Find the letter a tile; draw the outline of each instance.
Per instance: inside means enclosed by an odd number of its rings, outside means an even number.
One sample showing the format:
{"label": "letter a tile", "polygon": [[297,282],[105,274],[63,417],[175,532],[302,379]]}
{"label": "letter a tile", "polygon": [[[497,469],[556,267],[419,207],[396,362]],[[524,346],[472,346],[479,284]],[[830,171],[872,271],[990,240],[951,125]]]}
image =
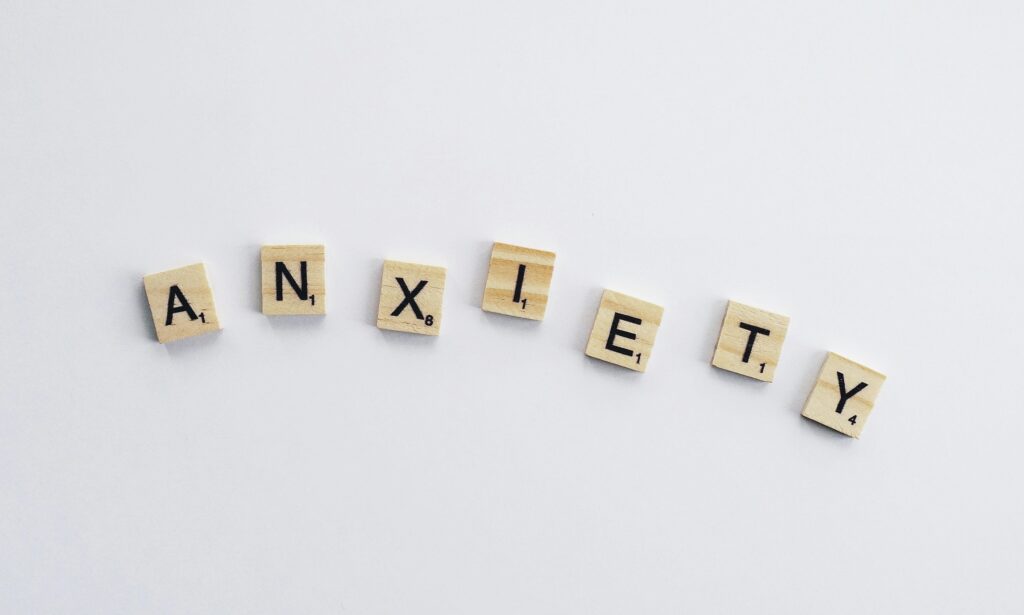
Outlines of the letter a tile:
{"label": "letter a tile", "polygon": [[788,317],[731,301],[728,305],[711,365],[719,368],[766,382],[772,382],[789,324]]}
{"label": "letter a tile", "polygon": [[377,324],[378,328],[390,330],[436,336],[440,332],[442,309],[446,272],[445,268],[392,261],[384,261]]}
{"label": "letter a tile", "polygon": [[204,264],[200,263],[180,268],[144,276],[143,281],[154,323],[158,342],[164,343],[217,331],[221,329],[217,316],[212,290],[209,284]]}
{"label": "letter a tile", "polygon": [[851,437],[859,437],[873,409],[875,400],[886,377],[882,374],[834,353],[829,352],[817,378],[815,385],[806,402],[801,415],[815,421]]}
{"label": "letter a tile", "polygon": [[585,352],[587,356],[640,372],[645,372],[663,314],[663,307],[609,290],[605,290],[603,294],[595,321]]}
{"label": "letter a tile", "polygon": [[496,242],[493,246],[482,306],[485,311],[534,320],[542,320],[546,309],[556,254],[552,252],[520,247]]}
{"label": "letter a tile", "polygon": [[325,251],[323,245],[266,245],[261,247],[262,312],[266,315],[325,315],[325,279],[324,271]]}

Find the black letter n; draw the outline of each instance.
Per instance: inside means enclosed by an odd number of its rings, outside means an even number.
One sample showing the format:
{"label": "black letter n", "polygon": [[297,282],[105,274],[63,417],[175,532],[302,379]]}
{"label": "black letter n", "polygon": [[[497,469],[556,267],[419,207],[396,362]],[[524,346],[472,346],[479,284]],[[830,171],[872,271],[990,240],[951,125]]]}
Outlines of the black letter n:
{"label": "black letter n", "polygon": [[300,300],[304,301],[308,300],[307,265],[306,261],[300,261],[300,276],[301,284],[297,284],[294,278],[283,262],[277,261],[275,265],[276,291],[276,301],[283,301],[283,282],[285,278]]}

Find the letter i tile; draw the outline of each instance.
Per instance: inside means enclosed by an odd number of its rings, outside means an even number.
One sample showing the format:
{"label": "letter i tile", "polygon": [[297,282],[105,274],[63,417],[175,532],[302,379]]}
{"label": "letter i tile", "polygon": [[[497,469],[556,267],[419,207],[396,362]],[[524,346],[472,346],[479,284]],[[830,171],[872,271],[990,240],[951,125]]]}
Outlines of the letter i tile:
{"label": "letter i tile", "polygon": [[551,252],[495,242],[493,246],[484,295],[481,307],[485,311],[534,320],[542,320],[547,306],[556,255]]}

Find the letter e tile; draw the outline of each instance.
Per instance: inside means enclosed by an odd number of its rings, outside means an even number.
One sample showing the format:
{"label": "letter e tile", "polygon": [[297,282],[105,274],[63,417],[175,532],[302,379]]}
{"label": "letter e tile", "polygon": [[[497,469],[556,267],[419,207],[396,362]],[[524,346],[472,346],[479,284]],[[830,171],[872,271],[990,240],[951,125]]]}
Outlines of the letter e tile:
{"label": "letter e tile", "polygon": [[642,372],[646,370],[657,332],[662,320],[663,307],[609,290],[605,290],[602,297],[585,353],[588,356],[636,371]]}

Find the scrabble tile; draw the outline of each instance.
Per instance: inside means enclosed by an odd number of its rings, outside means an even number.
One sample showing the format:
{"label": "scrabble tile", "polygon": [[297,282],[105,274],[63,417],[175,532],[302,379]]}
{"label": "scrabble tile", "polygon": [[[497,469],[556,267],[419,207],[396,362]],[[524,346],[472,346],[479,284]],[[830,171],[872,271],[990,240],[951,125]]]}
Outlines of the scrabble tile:
{"label": "scrabble tile", "polygon": [[164,343],[217,331],[221,329],[217,316],[212,290],[208,281],[205,266],[201,263],[144,276],[143,281],[155,327],[158,341]]}
{"label": "scrabble tile", "polygon": [[440,332],[443,296],[446,276],[446,268],[391,261],[384,261],[377,324],[377,328],[436,336]]}
{"label": "scrabble tile", "polygon": [[261,248],[262,313],[266,315],[325,315],[325,277],[324,273],[325,250],[323,245],[268,245]]}
{"label": "scrabble tile", "polygon": [[848,436],[859,438],[872,410],[877,396],[886,377],[882,374],[834,353],[829,352],[823,364],[814,387],[803,408],[802,415]]}
{"label": "scrabble tile", "polygon": [[766,382],[772,382],[789,324],[789,318],[784,316],[735,302],[729,301],[712,361],[713,366]]}
{"label": "scrabble tile", "polygon": [[646,370],[657,332],[663,316],[663,307],[609,290],[605,290],[603,294],[591,334],[585,351],[588,356],[643,373]]}
{"label": "scrabble tile", "polygon": [[482,306],[485,311],[534,320],[542,320],[546,309],[556,254],[550,252],[495,242],[493,246]]}

